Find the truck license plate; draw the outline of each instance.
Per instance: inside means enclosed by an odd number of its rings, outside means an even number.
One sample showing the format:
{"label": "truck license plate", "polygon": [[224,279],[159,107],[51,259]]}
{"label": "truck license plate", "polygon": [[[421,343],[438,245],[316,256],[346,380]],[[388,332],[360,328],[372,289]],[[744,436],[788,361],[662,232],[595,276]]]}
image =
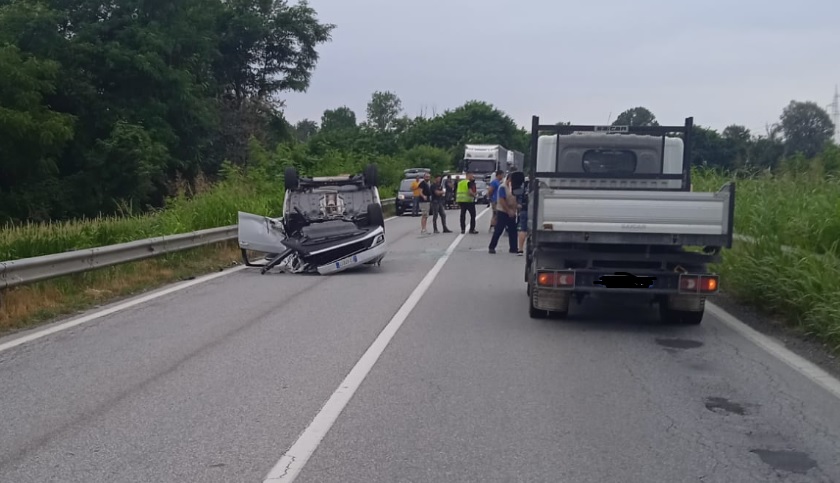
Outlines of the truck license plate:
{"label": "truck license plate", "polygon": [[651,289],[655,287],[656,277],[648,276],[639,276],[626,272],[616,272],[613,274],[604,274],[592,283],[607,288],[628,288]]}
{"label": "truck license plate", "polygon": [[339,269],[347,266],[354,263],[358,262],[358,259],[356,255],[353,255],[353,256],[343,259],[335,263],[337,269]]}

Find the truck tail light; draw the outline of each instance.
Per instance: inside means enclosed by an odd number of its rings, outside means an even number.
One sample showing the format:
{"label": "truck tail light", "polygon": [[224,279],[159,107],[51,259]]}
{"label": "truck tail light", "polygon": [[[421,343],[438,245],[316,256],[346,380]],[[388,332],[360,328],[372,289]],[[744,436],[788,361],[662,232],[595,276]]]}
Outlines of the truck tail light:
{"label": "truck tail light", "polygon": [[537,277],[537,285],[543,287],[572,287],[575,283],[575,275],[573,271],[565,271],[555,272],[544,271],[542,272],[538,272]]}
{"label": "truck tail light", "polygon": [[717,275],[697,275],[681,274],[679,281],[679,292],[700,293],[709,293],[717,291],[719,278]]}

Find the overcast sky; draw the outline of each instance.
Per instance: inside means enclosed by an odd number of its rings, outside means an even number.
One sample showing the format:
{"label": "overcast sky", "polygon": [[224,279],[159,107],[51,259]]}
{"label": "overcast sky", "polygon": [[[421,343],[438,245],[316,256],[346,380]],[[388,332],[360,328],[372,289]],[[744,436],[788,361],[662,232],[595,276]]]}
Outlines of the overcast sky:
{"label": "overcast sky", "polygon": [[695,123],[720,130],[734,122],[764,134],[765,123],[774,122],[790,100],[812,100],[826,109],[840,80],[840,0],[759,1],[755,0],[710,0],[703,2],[636,0],[569,1],[563,0],[309,0],[322,22],[337,24],[332,41],[319,47],[320,58],[308,92],[286,94],[286,116],[291,123],[306,118],[319,121],[323,110],[347,104],[362,121],[366,104],[374,90],[390,90],[398,95],[408,116],[453,108],[472,98],[489,102],[512,116],[519,126],[530,126],[530,116],[537,113],[543,122],[605,123],[627,108],[642,105],[652,110],[662,124],[681,124],[686,116],[694,116]]}

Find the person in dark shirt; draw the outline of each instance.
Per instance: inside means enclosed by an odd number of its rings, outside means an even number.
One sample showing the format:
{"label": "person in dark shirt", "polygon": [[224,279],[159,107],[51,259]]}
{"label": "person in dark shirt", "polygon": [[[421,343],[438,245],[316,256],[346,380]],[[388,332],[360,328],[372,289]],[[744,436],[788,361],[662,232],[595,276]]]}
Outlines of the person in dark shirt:
{"label": "person in dark shirt", "polygon": [[518,208],[517,216],[518,238],[518,255],[522,256],[525,248],[528,235],[528,212],[530,181],[534,176],[531,175],[529,180],[525,180],[521,187],[513,189],[513,193],[516,195]]}
{"label": "person in dark shirt", "polygon": [[429,213],[432,193],[429,173],[425,173],[424,179],[419,183],[418,190],[420,193],[420,198],[419,205],[421,216],[421,234],[427,234],[427,220]]}
{"label": "person in dark shirt", "polygon": [[446,193],[441,182],[441,176],[437,175],[431,186],[431,199],[430,208],[433,219],[433,233],[439,233],[437,226],[438,218],[440,215],[442,227],[444,233],[451,233],[451,230],[447,229],[446,222],[445,204],[446,202]]}

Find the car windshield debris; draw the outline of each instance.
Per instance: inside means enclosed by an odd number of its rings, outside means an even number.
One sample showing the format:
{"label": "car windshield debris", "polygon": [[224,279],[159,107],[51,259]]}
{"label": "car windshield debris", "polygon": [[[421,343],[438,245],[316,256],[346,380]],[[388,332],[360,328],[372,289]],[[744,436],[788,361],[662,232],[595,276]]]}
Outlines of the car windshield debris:
{"label": "car windshield debris", "polygon": [[[260,267],[262,275],[275,267],[284,272],[329,274],[365,266],[380,265],[387,251],[384,226],[384,216],[377,186],[378,174],[376,165],[369,165],[362,174],[327,177],[300,177],[294,167],[285,169],[285,195],[282,218],[274,218],[242,212],[238,214],[239,244],[245,264],[250,267]],[[267,253],[263,264],[253,263],[248,256],[248,251]]]}

